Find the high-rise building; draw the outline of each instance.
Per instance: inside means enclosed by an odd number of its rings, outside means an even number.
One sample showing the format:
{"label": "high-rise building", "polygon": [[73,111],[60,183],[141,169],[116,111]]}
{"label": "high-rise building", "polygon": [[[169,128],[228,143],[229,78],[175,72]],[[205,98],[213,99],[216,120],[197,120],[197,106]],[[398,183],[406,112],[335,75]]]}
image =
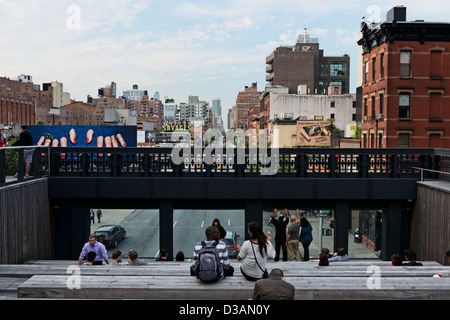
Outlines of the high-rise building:
{"label": "high-rise building", "polygon": [[265,79],[273,86],[281,86],[289,88],[289,94],[297,94],[301,90],[307,90],[301,94],[327,94],[328,86],[341,86],[343,94],[349,94],[350,57],[346,54],[339,56],[324,56],[323,50],[319,48],[318,38],[310,38],[305,29],[304,35],[299,35],[296,45],[290,46],[281,46],[275,49],[270,55],[266,57],[266,71],[268,74]]}
{"label": "high-rise building", "polygon": [[422,20],[406,21],[406,7],[394,7],[387,14],[385,22],[362,22],[361,27],[361,39],[357,42],[362,48],[362,124],[362,147],[388,148],[409,147],[450,148],[450,130],[448,126],[450,119],[450,54],[450,24],[446,22],[426,22]]}
{"label": "high-rise building", "polygon": [[212,113],[215,114],[222,115],[221,100],[218,98],[216,98],[212,100]]}

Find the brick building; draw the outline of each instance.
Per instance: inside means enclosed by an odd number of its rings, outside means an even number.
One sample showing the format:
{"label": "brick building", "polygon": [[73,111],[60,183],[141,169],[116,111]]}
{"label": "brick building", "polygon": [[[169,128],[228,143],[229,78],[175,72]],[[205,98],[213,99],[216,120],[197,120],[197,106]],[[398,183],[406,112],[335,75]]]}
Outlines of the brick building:
{"label": "brick building", "polygon": [[362,147],[383,148],[411,147],[450,148],[450,23],[444,22],[406,21],[406,7],[395,7],[389,11],[385,22],[377,23],[361,23],[362,38],[357,42],[363,48],[362,75]]}
{"label": "brick building", "polygon": [[33,101],[29,100],[21,99],[14,97],[4,96],[0,94],[0,124],[4,126],[21,125],[30,125],[35,124],[36,120],[35,105]]}
{"label": "brick building", "polygon": [[105,123],[104,113],[104,109],[100,107],[96,107],[90,104],[85,103],[81,102],[74,102],[62,107],[67,110],[67,125],[104,125]]}
{"label": "brick building", "polygon": [[328,86],[340,86],[344,95],[349,93],[350,58],[346,53],[342,56],[324,56],[323,50],[319,49],[319,44],[317,38],[310,38],[305,31],[304,35],[299,36],[297,42],[294,46],[282,46],[275,49],[270,55],[266,57],[266,73],[268,73],[266,80],[273,86],[281,86],[289,88],[289,94],[295,94],[299,93],[299,87],[301,84],[306,92],[300,92],[303,94],[327,94]]}
{"label": "brick building", "polygon": [[234,127],[232,127],[236,129],[241,128],[246,128],[248,124],[249,114],[250,109],[254,107],[259,107],[259,95],[262,93],[257,91],[257,83],[253,83],[251,87],[245,86],[245,90],[238,93],[236,100],[236,106],[234,112]]}

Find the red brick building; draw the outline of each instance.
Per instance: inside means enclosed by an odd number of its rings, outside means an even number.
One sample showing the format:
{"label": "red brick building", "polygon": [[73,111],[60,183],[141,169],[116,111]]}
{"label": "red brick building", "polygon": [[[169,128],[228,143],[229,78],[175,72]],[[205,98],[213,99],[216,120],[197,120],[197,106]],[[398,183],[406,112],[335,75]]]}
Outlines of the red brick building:
{"label": "red brick building", "polygon": [[81,102],[74,102],[70,104],[62,107],[67,110],[67,125],[104,125],[105,123],[104,113],[104,109],[100,107],[95,106]]}
{"label": "red brick building", "polygon": [[406,22],[406,7],[396,7],[388,12],[386,21],[381,23],[362,23],[361,28],[362,37],[357,43],[363,47],[362,120],[362,148],[395,148],[399,147],[430,148],[450,148],[450,23],[416,21]]}
{"label": "red brick building", "polygon": [[35,103],[30,100],[21,99],[14,97],[4,96],[0,95],[0,124],[3,124],[4,126],[21,125],[32,125],[36,123],[35,114]]}
{"label": "red brick building", "polygon": [[245,86],[245,90],[238,93],[236,100],[236,106],[235,110],[236,114],[234,115],[235,123],[235,129],[240,128],[246,128],[248,124],[249,114],[250,109],[254,107],[259,107],[259,95],[262,93],[257,91],[257,83],[253,83],[251,87]]}

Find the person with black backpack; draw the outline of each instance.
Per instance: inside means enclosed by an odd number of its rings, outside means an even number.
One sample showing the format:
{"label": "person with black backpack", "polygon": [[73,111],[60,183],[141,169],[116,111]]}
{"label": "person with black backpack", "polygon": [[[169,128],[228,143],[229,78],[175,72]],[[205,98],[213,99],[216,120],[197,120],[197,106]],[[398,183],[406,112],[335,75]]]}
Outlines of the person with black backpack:
{"label": "person with black backpack", "polygon": [[193,259],[194,263],[190,268],[190,272],[192,276],[197,276],[197,278],[205,282],[214,282],[223,279],[227,276],[232,276],[234,272],[234,268],[230,264],[227,247],[224,242],[219,240],[220,234],[219,229],[214,226],[209,226],[205,231],[206,237],[206,241],[202,241],[197,243],[194,248]]}

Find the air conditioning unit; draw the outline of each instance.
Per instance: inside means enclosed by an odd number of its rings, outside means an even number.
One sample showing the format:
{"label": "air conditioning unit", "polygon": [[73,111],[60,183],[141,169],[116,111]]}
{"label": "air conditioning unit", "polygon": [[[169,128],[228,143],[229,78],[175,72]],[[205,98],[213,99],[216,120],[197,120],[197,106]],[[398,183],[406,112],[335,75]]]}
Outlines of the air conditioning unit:
{"label": "air conditioning unit", "polygon": [[377,114],[376,117],[376,119],[383,119],[384,118],[384,114],[380,113],[382,114]]}
{"label": "air conditioning unit", "polygon": [[367,121],[368,117],[366,116],[364,116],[364,121]]}

